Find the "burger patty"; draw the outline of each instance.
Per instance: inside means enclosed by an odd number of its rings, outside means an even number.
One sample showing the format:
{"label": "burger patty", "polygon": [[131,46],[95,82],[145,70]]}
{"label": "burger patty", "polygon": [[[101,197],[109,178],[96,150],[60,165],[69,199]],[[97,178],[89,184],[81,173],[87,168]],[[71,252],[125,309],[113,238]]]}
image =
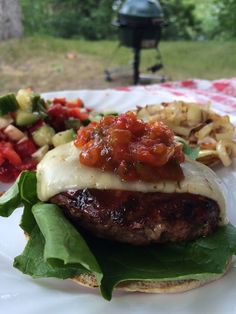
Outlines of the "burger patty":
{"label": "burger patty", "polygon": [[152,242],[171,242],[189,240],[212,233],[218,224],[220,212],[218,204],[209,198],[188,193],[147,193],[117,190],[110,190],[84,189],[83,190],[71,191],[60,193],[53,197],[50,201],[60,206],[68,218],[76,227],[80,227],[99,237],[117,241],[124,242],[136,245],[146,245]]}

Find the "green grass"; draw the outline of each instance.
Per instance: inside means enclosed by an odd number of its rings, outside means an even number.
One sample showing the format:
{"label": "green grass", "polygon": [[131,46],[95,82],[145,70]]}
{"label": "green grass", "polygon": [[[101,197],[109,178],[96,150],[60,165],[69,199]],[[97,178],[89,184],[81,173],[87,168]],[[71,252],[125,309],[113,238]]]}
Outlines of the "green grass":
{"label": "green grass", "polygon": [[[106,66],[114,50],[117,45],[117,41],[101,41],[69,40],[47,37],[29,37],[18,40],[13,40],[0,43],[1,58],[0,63],[1,75],[0,80],[0,84],[2,84],[2,90],[8,90],[12,75],[14,75],[14,68],[17,72],[18,67],[29,62],[33,64],[36,59],[40,58],[42,65],[49,66],[55,71],[59,58],[62,70],[67,66],[60,58],[70,51],[74,51],[80,56],[82,56],[84,61],[88,60],[88,63],[92,62],[99,66],[95,71],[94,75],[102,80],[102,69]],[[180,41],[176,42],[161,42],[160,46],[166,73],[174,80],[193,78],[217,79],[218,78],[235,76],[236,70],[236,59],[233,52],[236,51],[236,42],[224,42],[220,41],[204,42],[195,42]],[[114,65],[126,65],[132,61],[133,55],[130,49],[122,47],[117,53],[112,64]],[[142,69],[155,63],[155,50],[142,51]],[[37,71],[38,64],[28,72],[27,84],[30,83],[30,76],[34,70]],[[4,73],[1,67],[12,67],[12,71]],[[99,82],[95,83],[94,87],[99,87]],[[84,73],[81,72],[79,76],[83,78]],[[46,64],[51,60],[50,66]],[[49,88],[54,88],[51,84]],[[104,83],[100,86],[104,87]]]}

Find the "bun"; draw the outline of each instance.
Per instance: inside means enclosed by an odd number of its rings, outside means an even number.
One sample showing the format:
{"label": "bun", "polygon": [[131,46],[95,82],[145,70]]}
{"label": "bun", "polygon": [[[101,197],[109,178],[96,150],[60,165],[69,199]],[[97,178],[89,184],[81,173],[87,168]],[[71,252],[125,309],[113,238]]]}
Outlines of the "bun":
{"label": "bun", "polygon": [[[230,260],[229,260],[225,269],[224,273],[223,273],[212,279],[204,280],[184,280],[162,281],[157,281],[153,280],[149,281],[126,281],[121,283],[117,285],[116,289],[132,292],[156,293],[162,294],[183,292],[191,290],[197,288],[214,281],[219,279],[224,276],[230,267]],[[86,287],[91,288],[98,288],[96,277],[92,274],[82,274],[72,279],[72,280],[77,283]]]}

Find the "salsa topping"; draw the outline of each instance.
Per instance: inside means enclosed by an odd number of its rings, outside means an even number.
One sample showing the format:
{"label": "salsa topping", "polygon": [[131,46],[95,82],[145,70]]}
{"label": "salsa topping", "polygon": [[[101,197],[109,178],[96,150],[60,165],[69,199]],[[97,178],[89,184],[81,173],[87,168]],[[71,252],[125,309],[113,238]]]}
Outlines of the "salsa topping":
{"label": "salsa topping", "polygon": [[184,178],[180,163],[184,161],[184,155],[182,151],[182,145],[174,141],[174,134],[163,122],[152,122],[146,123],[138,119],[135,113],[131,112],[127,112],[117,117],[113,116],[106,116],[102,118],[100,122],[92,122],[86,127],[80,129],[77,134],[77,138],[75,141],[75,146],[81,149],[80,158],[80,162],[85,165],[91,167],[99,168],[105,171],[112,171],[126,181],[142,180],[145,181],[172,180],[179,181]]}

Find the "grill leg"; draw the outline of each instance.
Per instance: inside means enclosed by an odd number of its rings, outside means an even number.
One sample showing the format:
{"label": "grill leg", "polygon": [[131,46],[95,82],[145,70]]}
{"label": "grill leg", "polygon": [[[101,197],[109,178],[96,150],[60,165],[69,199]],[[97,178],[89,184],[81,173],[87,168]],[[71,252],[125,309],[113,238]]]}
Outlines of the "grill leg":
{"label": "grill leg", "polygon": [[111,58],[110,56],[110,60],[109,58],[107,62],[106,60],[106,68],[104,70],[104,77],[106,81],[111,82],[113,80],[112,77],[112,72],[113,72],[111,68],[110,70],[110,66],[114,58],[118,51],[121,47],[121,46],[120,42],[116,47],[112,53]]}
{"label": "grill leg", "polygon": [[134,85],[137,85],[139,82],[139,76],[140,72],[139,74],[140,58],[140,50],[139,48],[135,48],[134,51],[134,57],[133,68],[134,72],[133,77],[134,81]]}

